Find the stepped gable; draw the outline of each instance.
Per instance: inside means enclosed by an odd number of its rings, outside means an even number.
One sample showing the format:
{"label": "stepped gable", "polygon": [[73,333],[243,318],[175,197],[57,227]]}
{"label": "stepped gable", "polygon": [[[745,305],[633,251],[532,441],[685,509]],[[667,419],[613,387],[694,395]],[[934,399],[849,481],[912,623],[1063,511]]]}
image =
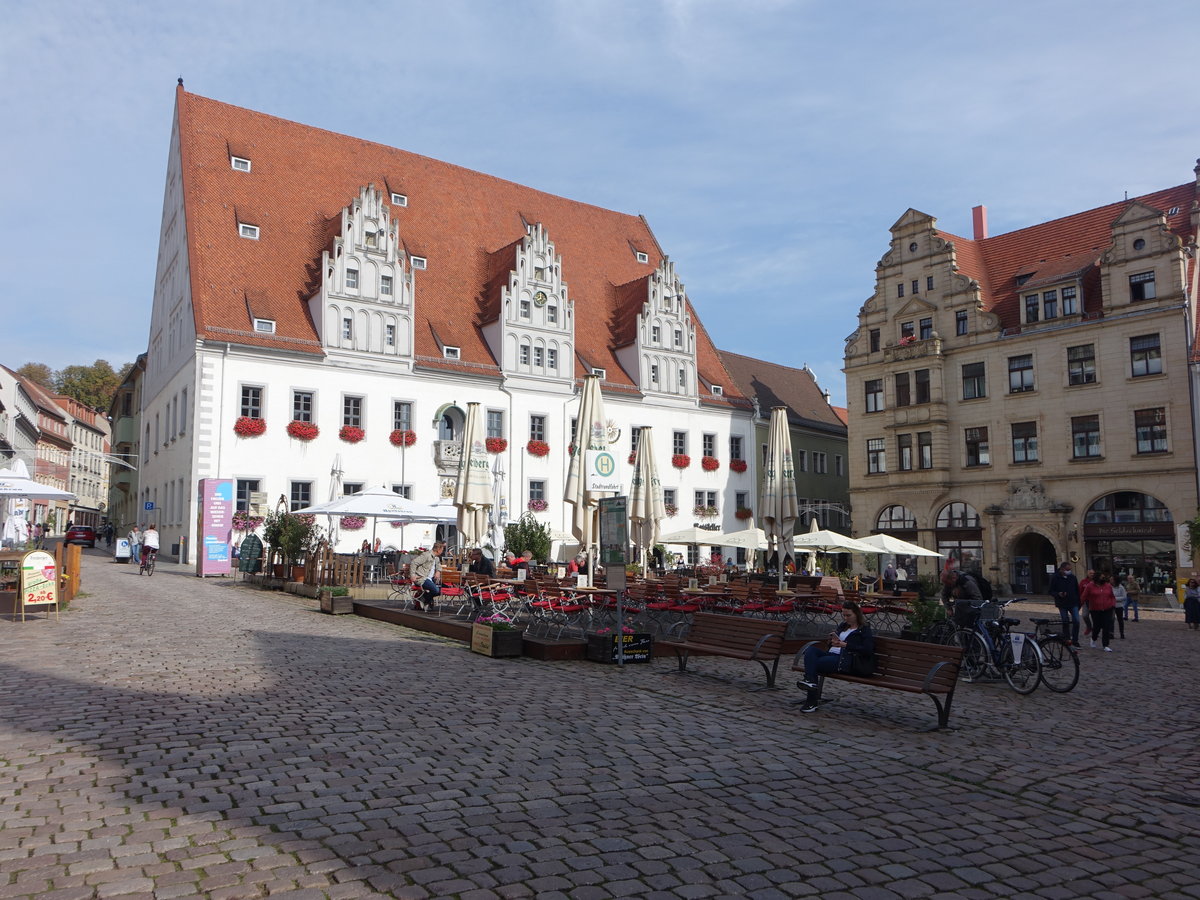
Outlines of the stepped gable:
{"label": "stepped gable", "polygon": [[[226,341],[236,331],[240,343],[323,353],[303,302],[314,291],[314,268],[331,242],[330,225],[368,184],[407,196],[408,206],[391,206],[400,241],[409,253],[427,257],[428,268],[415,271],[415,352],[424,365],[442,365],[437,339],[461,348],[461,363],[447,366],[466,371],[478,366],[494,372],[496,363],[477,326],[488,307],[498,253],[523,238],[526,223],[542,223],[563,260],[563,275],[575,304],[575,342],[594,364],[606,368],[609,382],[634,386],[614,355],[608,326],[621,298],[612,285],[626,285],[654,271],[663,258],[648,224],[641,218],[574,201],[406,151],[292,122],[188,93],[179,86],[177,96],[183,184],[196,336]],[[247,296],[255,297],[255,307],[281,311],[275,335],[259,335],[246,328]],[[257,241],[238,236],[238,215],[253,216],[260,231]],[[251,161],[251,172],[234,171],[230,164],[231,151]],[[634,247],[649,253],[649,263],[637,263]],[[702,376],[720,382],[721,371],[701,372]],[[710,346],[700,359],[712,361],[716,352]]]}
{"label": "stepped gable", "polygon": [[[1161,211],[1167,218],[1167,228],[1187,242],[1191,235],[1190,214],[1197,195],[1196,184],[1191,182],[996,236],[975,241],[939,231],[941,236],[954,243],[959,271],[980,282],[984,308],[996,312],[1003,328],[1019,328],[1021,323],[1021,296],[1025,287],[1049,284],[1078,273],[1084,280],[1084,314],[1095,312],[1101,308],[1098,262],[1102,253],[1112,244],[1112,225],[1130,205],[1142,204]],[[1024,285],[1017,285],[1018,275],[1030,275]]]}

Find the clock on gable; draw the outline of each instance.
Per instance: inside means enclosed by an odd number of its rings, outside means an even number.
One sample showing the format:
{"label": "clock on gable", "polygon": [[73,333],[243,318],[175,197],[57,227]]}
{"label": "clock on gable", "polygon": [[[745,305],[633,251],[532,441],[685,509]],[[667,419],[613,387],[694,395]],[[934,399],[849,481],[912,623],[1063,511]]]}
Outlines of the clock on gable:
{"label": "clock on gable", "polygon": [[546,293],[539,290],[534,294],[533,299],[535,306],[541,307],[545,305],[548,299]]}

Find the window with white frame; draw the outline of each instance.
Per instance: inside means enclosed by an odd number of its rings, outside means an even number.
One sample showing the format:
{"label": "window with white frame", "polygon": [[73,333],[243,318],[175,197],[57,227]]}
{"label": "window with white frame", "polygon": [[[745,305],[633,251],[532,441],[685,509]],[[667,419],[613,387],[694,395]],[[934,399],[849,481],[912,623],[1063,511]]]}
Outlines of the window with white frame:
{"label": "window with white frame", "polygon": [[527,299],[521,299],[519,302],[518,311],[519,317],[523,319],[529,319],[531,314],[531,302]]}
{"label": "window with white frame", "polygon": [[651,325],[651,344],[658,345],[661,341],[661,328],[657,325]]}
{"label": "window with white frame", "polygon": [[527,344],[520,345],[518,354],[519,360],[519,364],[523,366],[528,366],[530,362],[530,349]]}
{"label": "window with white frame", "polygon": [[357,290],[359,285],[359,281],[358,279],[359,273],[357,269],[347,268],[345,274],[345,283],[347,289]]}
{"label": "window with white frame", "polygon": [[531,501],[544,501],[546,498],[546,482],[543,480],[529,480],[529,495],[528,499]]}
{"label": "window with white frame", "polygon": [[393,403],[393,430],[398,430],[407,431],[412,430],[413,414],[413,404],[409,401],[395,400]]}
{"label": "window with white frame", "polygon": [[681,329],[675,329],[673,339],[675,348],[681,348],[683,344],[683,334]]}
{"label": "window with white frame", "polygon": [[385,346],[394,348],[396,344],[396,326],[390,323],[385,326]]}
{"label": "window with white frame", "polygon": [[687,454],[687,431],[673,431],[672,442],[672,451],[674,455],[683,455]]}
{"label": "window with white frame", "polygon": [[546,441],[546,419],[545,415],[537,414],[530,415],[529,436],[529,440]]}
{"label": "window with white frame", "polygon": [[391,204],[400,207],[407,207],[408,203],[408,199],[406,195],[395,192],[391,192]]}
{"label": "window with white frame", "polygon": [[443,355],[446,360],[456,360],[460,359],[461,353],[460,348],[456,346],[445,346],[443,349]]}
{"label": "window with white frame", "polygon": [[867,413],[878,412],[884,410],[884,398],[883,383],[882,379],[870,379],[864,382],[864,390],[865,408]]}
{"label": "window with white frame", "polygon": [[248,223],[239,223],[239,236],[250,239],[257,240],[259,239],[259,227]]}
{"label": "window with white frame", "polygon": [[1095,348],[1093,344],[1067,347],[1068,363],[1068,379],[1070,385],[1092,384],[1096,382]]}
{"label": "window with white frame", "polygon": [[342,492],[343,496],[349,496],[360,493],[364,487],[364,483],[360,482],[344,482],[342,486]]}
{"label": "window with white frame", "polygon": [[729,439],[729,456],[730,460],[743,460],[744,444],[743,435],[731,435]]}
{"label": "window with white frame", "polygon": [[235,509],[239,511],[249,512],[251,503],[251,495],[260,491],[261,480],[257,479],[237,479],[235,490]]}
{"label": "window with white frame", "polygon": [[343,406],[342,425],[362,428],[363,422],[363,412],[364,398],[360,396],[355,396],[347,395],[343,397]]}
{"label": "window with white frame", "polygon": [[392,492],[406,499],[412,500],[412,484],[392,484],[391,487]]}
{"label": "window with white frame", "polygon": [[987,426],[965,429],[966,467],[990,466],[989,438]]}
{"label": "window with white frame", "polygon": [[1168,450],[1165,407],[1156,408],[1135,410],[1135,433],[1137,453],[1141,454],[1164,453]]}
{"label": "window with white frame", "polygon": [[867,441],[867,472],[873,474],[886,473],[886,453],[883,438],[874,438]]}
{"label": "window with white frame", "polygon": [[414,270],[426,270],[428,265],[427,258],[419,256],[411,256],[411,265]]}
{"label": "window with white frame", "polygon": [[535,346],[533,349],[533,363],[535,368],[539,368],[544,367],[544,349],[540,346]]}
{"label": "window with white frame", "polygon": [[651,364],[650,369],[650,379],[653,384],[657,384],[659,380],[659,368],[658,364]]}
{"label": "window with white frame", "polygon": [[986,396],[986,390],[985,367],[983,362],[963,364],[962,369],[963,399],[978,399]]}
{"label": "window with white frame", "polygon": [[546,307],[546,319],[548,324],[557,324],[558,318],[557,311],[559,310],[555,304],[551,304]]}
{"label": "window with white frame", "polygon": [[1034,463],[1039,461],[1038,450],[1037,423],[1031,420],[1030,422],[1011,423],[1012,451],[1014,464]]}
{"label": "window with white frame", "polygon": [[257,333],[274,334],[276,330],[276,324],[274,320],[256,318],[254,321],[254,328]]}
{"label": "window with white frame", "polygon": [[314,407],[314,391],[294,390],[292,394],[292,420],[311,423],[313,419]]}
{"label": "window with white frame", "polygon": [[1009,357],[1008,362],[1009,377],[1010,383],[1009,389],[1010,393],[1026,392],[1034,390],[1034,371],[1032,354],[1024,354],[1019,356]]}
{"label": "window with white frame", "polygon": [[630,429],[630,451],[631,455],[636,453],[638,448],[642,427],[640,426],[632,426]]}
{"label": "window with white frame", "polygon": [[716,455],[715,451],[716,435],[711,433],[702,433],[702,455],[708,457],[713,457]]}
{"label": "window with white frame", "polygon": [[1155,272],[1145,272],[1135,274],[1129,276],[1130,294],[1130,301],[1135,302],[1156,299]]}
{"label": "window with white frame", "polygon": [[505,414],[503,410],[489,409],[486,413],[486,438],[504,439],[504,416]]}
{"label": "window with white frame", "polygon": [[262,386],[243,385],[241,389],[240,416],[256,419],[262,418],[263,401],[263,390]]}
{"label": "window with white frame", "polygon": [[557,348],[547,348],[546,365],[547,369],[551,371],[556,371],[558,367],[557,363],[558,361]]}
{"label": "window with white frame", "polygon": [[312,505],[312,481],[292,481],[290,484],[290,511],[295,511]]}
{"label": "window with white frame", "polygon": [[389,296],[393,295],[393,276],[389,275],[382,275],[380,281],[380,292],[381,296]]}
{"label": "window with white frame", "polygon": [[251,159],[235,156],[231,156],[231,168],[236,171],[245,172],[250,172],[252,167]]}
{"label": "window with white frame", "polygon": [[677,506],[677,493],[675,488],[663,488],[663,497],[665,506]]}
{"label": "window with white frame", "polygon": [[342,339],[348,341],[353,340],[353,319],[349,315],[342,318]]}
{"label": "window with white frame", "polygon": [[1073,459],[1097,458],[1101,456],[1101,442],[1100,423],[1098,415],[1071,417]]}

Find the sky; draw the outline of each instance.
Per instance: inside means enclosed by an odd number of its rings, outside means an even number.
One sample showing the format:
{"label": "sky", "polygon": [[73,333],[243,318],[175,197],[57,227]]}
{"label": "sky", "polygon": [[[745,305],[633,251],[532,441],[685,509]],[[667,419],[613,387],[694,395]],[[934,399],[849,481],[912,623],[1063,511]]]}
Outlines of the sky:
{"label": "sky", "polygon": [[1009,0],[993,3],[772,0],[418,0],[349,5],[299,0],[140,2],[134,0],[0,0],[0,306],[0,364],[42,362],[54,369],[106,359],[116,368],[146,349],[176,80],[205,97],[416,152],[587,203],[646,217],[712,338],[723,349],[811,370],[836,404],[844,406],[843,347],[875,285],[874,267],[888,249],[889,228],[910,206],[935,216],[944,231],[970,236],[972,206],[987,205],[992,235],[1192,180],[1199,147],[1195,5],[1191,0]]}

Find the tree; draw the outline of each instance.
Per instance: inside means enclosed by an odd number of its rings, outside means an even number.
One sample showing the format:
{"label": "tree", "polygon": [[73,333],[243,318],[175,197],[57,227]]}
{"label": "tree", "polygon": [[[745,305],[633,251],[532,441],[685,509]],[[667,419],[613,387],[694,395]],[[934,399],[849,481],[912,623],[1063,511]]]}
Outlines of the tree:
{"label": "tree", "polygon": [[534,559],[544,561],[548,560],[551,548],[551,535],[549,526],[538,522],[531,513],[525,512],[517,522],[504,526],[504,536],[506,548],[516,553],[521,553],[527,550],[532,552]]}
{"label": "tree", "polygon": [[30,362],[23,365],[16,370],[17,375],[51,390],[55,390],[55,383],[54,372],[46,364]]}
{"label": "tree", "polygon": [[[68,366],[57,372],[54,379],[57,392],[75,399],[91,408],[107,410],[111,403],[113,396],[123,379],[106,360],[97,360],[90,366]],[[127,367],[123,367],[123,371],[128,371]]]}

